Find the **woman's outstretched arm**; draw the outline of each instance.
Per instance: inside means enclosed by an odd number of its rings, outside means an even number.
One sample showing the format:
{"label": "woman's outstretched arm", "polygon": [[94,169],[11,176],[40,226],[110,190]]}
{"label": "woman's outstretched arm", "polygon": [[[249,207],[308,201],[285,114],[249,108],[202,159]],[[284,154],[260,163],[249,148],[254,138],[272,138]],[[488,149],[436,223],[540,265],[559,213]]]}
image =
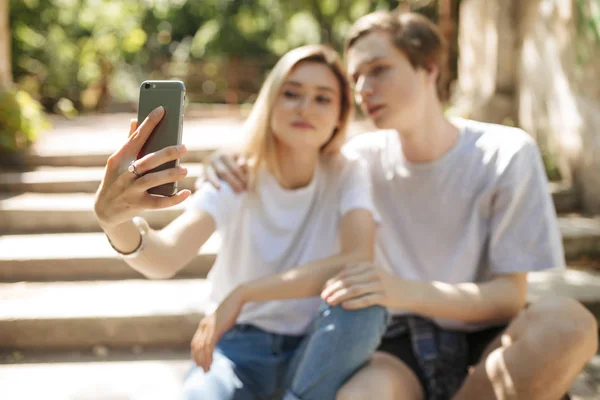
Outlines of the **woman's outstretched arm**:
{"label": "woman's outstretched arm", "polygon": [[215,222],[210,214],[200,211],[187,211],[161,231],[154,231],[137,215],[146,210],[155,210],[174,206],[184,201],[191,194],[189,190],[183,190],[170,197],[153,196],[147,193],[148,189],[162,184],[179,181],[187,175],[187,169],[180,167],[172,168],[157,172],[149,172],[154,168],[167,162],[180,158],[186,151],[185,145],[171,146],[136,160],[138,154],[154,128],[164,115],[164,109],[160,107],[155,110],[138,126],[137,121],[132,119],[128,137],[122,147],[109,157],[103,178],[95,198],[94,211],[100,226],[104,231],[114,249],[121,254],[127,256],[125,260],[130,266],[149,278],[160,279],[170,277],[189,262],[215,230]]}

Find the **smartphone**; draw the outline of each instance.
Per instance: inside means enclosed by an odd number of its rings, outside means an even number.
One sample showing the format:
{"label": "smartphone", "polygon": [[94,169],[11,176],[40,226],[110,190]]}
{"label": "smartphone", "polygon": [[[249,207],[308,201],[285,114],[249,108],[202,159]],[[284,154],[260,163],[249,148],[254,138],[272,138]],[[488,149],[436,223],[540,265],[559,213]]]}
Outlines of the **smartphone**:
{"label": "smartphone", "polygon": [[[138,159],[148,154],[170,146],[181,144],[184,106],[185,98],[185,86],[183,82],[176,80],[148,80],[141,83],[138,108],[138,122],[141,124],[151,111],[160,106],[164,106],[165,112],[163,118],[154,129],[138,155]],[[148,190],[150,194],[166,196],[172,196],[178,192],[177,182],[173,182],[154,187]],[[145,173],[150,173],[176,167],[180,164],[178,159],[155,168]]]}

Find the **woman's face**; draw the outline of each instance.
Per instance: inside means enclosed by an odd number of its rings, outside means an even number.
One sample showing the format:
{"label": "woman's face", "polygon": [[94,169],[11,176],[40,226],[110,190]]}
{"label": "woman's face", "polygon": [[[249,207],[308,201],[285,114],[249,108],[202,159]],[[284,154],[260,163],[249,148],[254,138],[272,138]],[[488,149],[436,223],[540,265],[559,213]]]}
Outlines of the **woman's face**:
{"label": "woman's face", "polygon": [[319,150],[331,137],[340,120],[341,104],[341,88],[336,76],[329,66],[317,62],[305,61],[297,64],[283,82],[281,90],[274,104],[271,117],[271,128],[279,144],[295,149]]}

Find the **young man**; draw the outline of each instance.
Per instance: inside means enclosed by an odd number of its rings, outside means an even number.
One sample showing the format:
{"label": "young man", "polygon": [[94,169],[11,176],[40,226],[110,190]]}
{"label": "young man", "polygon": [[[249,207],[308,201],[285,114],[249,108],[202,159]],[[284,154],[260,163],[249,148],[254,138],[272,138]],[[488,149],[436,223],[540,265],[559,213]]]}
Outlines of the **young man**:
{"label": "young man", "polygon": [[[573,299],[550,297],[526,307],[526,272],[564,267],[564,255],[556,217],[539,152],[533,140],[519,129],[470,121],[449,121],[444,115],[437,91],[438,74],[445,59],[445,45],[435,25],[423,17],[413,13],[376,12],[359,19],[350,30],[346,47],[348,73],[354,83],[357,103],[379,130],[350,139],[346,149],[360,153],[370,167],[375,205],[381,217],[375,265],[351,265],[328,283],[321,296],[329,303],[352,309],[378,304],[386,307],[395,315],[377,354],[339,390],[337,399],[560,399],[597,348],[597,325],[593,316]],[[245,172],[227,155],[214,159],[206,179],[215,180],[217,175],[242,191]]]}

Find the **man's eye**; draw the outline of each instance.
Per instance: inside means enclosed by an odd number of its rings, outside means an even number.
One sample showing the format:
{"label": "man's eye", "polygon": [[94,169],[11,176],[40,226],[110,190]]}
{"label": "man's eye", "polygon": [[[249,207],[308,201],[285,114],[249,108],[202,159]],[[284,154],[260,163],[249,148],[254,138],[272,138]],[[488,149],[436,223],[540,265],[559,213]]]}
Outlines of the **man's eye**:
{"label": "man's eye", "polygon": [[371,71],[372,74],[376,76],[379,75],[387,69],[387,67],[383,66],[375,66]]}

